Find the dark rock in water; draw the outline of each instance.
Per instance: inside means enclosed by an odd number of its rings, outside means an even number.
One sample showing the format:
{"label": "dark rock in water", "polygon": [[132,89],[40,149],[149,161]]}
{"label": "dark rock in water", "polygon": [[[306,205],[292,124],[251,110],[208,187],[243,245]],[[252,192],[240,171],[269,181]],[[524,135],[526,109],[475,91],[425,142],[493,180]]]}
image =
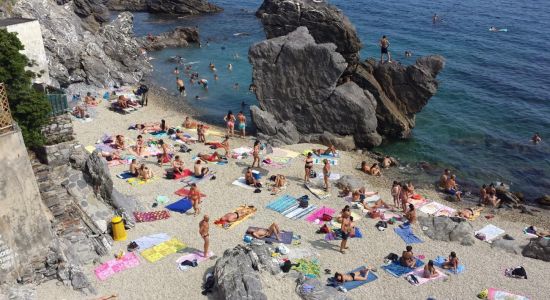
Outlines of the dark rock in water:
{"label": "dark rock in water", "polygon": [[331,140],[349,148],[374,146],[381,144],[381,138],[376,132],[375,101],[370,93],[366,93],[353,82],[348,82],[336,87],[338,80],[346,68],[347,64],[341,55],[336,51],[334,44],[317,44],[304,26],[285,36],[263,41],[252,46],[249,51],[249,59],[253,66],[253,79],[260,108],[251,107],[252,117],[262,139],[278,143],[297,143],[305,134],[316,135],[314,141]]}
{"label": "dark rock in water", "polygon": [[110,10],[119,11],[134,11],[139,12],[143,11],[143,12],[147,11],[148,7],[148,1],[146,0],[107,0],[105,4]]}
{"label": "dark rock in water", "polygon": [[528,257],[545,261],[550,261],[550,239],[542,238],[535,238],[530,241],[528,245],[523,248],[522,255]]}
{"label": "dark rock in water", "polygon": [[204,0],[148,0],[147,3],[148,7],[147,11],[154,13],[164,13],[182,15],[195,15],[203,13],[214,13],[223,11],[222,8],[215,5]]}
{"label": "dark rock in water", "polygon": [[544,206],[549,206],[550,208],[550,195],[545,195],[536,199],[535,200],[539,205]]}
{"label": "dark rock in water", "polygon": [[261,300],[268,298],[262,291],[262,285],[259,276],[261,270],[266,270],[275,275],[281,272],[278,263],[271,256],[272,251],[270,247],[264,243],[258,243],[255,241],[252,245],[248,246],[239,245],[232,249],[226,250],[221,258],[217,259],[214,269],[215,287],[222,299],[235,300],[240,299]]}
{"label": "dark rock in water", "polygon": [[496,192],[497,198],[499,198],[500,199],[502,203],[510,205],[512,207],[516,207],[523,202],[516,196],[512,193],[506,188],[505,187],[497,186],[496,188]]}
{"label": "dark rock in water", "polygon": [[296,293],[304,300],[347,300],[352,298],[347,297],[346,294],[339,291],[336,288],[327,286],[326,284],[322,283],[317,279],[307,277],[301,274],[297,281]]}
{"label": "dark rock in water", "polygon": [[189,43],[199,43],[199,35],[197,27],[177,27],[172,30],[153,37],[142,37],[139,41],[143,48],[148,51],[153,51],[160,50],[166,48],[187,47]]}
{"label": "dark rock in water", "polygon": [[475,243],[475,239],[473,235],[474,230],[471,224],[465,220],[458,218],[441,216],[437,217],[431,216],[419,216],[418,220],[421,226],[428,228],[422,232],[432,239],[444,241],[455,241],[469,247]]}
{"label": "dark rock in water", "polygon": [[322,3],[315,3],[311,1],[300,0],[296,1],[274,0],[264,0],[261,6],[256,13],[256,16],[261,19],[266,35],[268,39],[286,35],[291,32],[302,26],[307,27],[310,33],[318,44],[331,43],[337,46],[336,51],[340,53],[346,60],[351,67],[359,62],[359,52],[361,48],[361,42],[353,26],[346,16],[338,8]]}

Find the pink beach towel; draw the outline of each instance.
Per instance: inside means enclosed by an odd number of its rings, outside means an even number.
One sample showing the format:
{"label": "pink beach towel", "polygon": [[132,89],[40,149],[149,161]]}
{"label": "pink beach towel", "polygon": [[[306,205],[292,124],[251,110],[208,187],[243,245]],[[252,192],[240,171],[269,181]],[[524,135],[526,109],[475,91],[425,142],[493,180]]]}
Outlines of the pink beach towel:
{"label": "pink beach towel", "polygon": [[335,212],[335,210],[331,208],[323,206],[312,213],[307,217],[306,216],[306,221],[310,222],[311,223],[315,222],[316,219],[320,219],[319,220],[322,218],[323,214],[326,214],[332,216]]}
{"label": "pink beach towel", "polygon": [[192,261],[196,259],[197,261],[197,263],[210,259],[214,254],[211,250],[210,252],[209,250],[208,257],[203,256],[203,252],[197,252],[190,253],[182,256],[177,259],[176,262],[178,265],[182,262],[186,260]]}
{"label": "pink beach towel", "polygon": [[417,279],[419,283],[413,285],[418,286],[424,284],[428,282],[441,279],[447,277],[447,275],[441,270],[436,268],[438,275],[437,277],[429,278],[424,278],[423,275],[424,271],[424,267],[420,267],[415,269],[411,272],[406,274],[404,278],[407,278],[408,275],[413,274]]}
{"label": "pink beach towel", "polygon": [[94,271],[95,274],[98,279],[103,281],[112,276],[116,273],[138,266],[140,262],[135,253],[131,252],[125,255],[120,259],[116,259],[110,260],[104,263],[97,267]]}
{"label": "pink beach towel", "polygon": [[502,290],[494,288],[489,288],[488,291],[488,299],[491,300],[529,300],[529,298],[524,296],[515,294]]}

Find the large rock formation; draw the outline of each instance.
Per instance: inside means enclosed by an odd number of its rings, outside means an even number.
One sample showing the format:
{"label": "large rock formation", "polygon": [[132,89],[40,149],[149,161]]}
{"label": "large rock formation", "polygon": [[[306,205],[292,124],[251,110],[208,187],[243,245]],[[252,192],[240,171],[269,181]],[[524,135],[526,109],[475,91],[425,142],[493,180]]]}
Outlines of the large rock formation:
{"label": "large rock formation", "polygon": [[473,235],[474,230],[471,224],[465,220],[458,218],[441,216],[437,217],[431,216],[420,216],[418,219],[424,233],[425,234],[432,239],[448,242],[451,241],[455,241],[467,246],[471,246],[475,243],[475,239]]}
{"label": "large rock formation", "polygon": [[550,262],[550,239],[546,238],[532,238],[528,245],[523,248],[522,254],[523,256],[541,260]]}
{"label": "large rock formation", "polygon": [[255,15],[261,19],[267,38],[269,39],[285,35],[295,30],[301,26],[306,26],[317,43],[332,43],[337,46],[336,51],[340,53],[346,60],[352,66],[359,61],[359,57],[358,53],[361,48],[361,44],[354,27],[344,14],[338,9],[325,3],[316,3],[312,1],[300,0],[265,0]]}
{"label": "large rock formation", "polygon": [[343,148],[367,147],[380,144],[381,138],[376,132],[377,123],[375,115],[376,103],[372,95],[362,90],[357,84],[350,82],[337,86],[338,80],[348,65],[343,57],[337,52],[335,44],[317,44],[306,27],[300,27],[288,35],[264,41],[253,45],[249,51],[249,59],[253,67],[253,78],[260,107],[251,107],[252,117],[259,131],[259,136],[274,144],[297,143],[305,138],[304,134],[309,134],[307,142],[320,141],[324,138]]}
{"label": "large rock formation", "polygon": [[[318,3],[308,0],[265,0],[256,14],[261,20],[268,39],[287,35],[300,26],[306,26],[317,43],[333,43],[338,51],[348,63],[347,69],[339,75],[338,84],[347,84],[350,78],[363,90],[366,98],[376,110],[376,123],[368,113],[364,117],[370,125],[377,123],[377,132],[388,138],[407,138],[415,124],[415,114],[420,112],[437,90],[438,84],[435,78],[444,66],[444,59],[440,56],[429,56],[418,59],[414,65],[404,66],[396,62],[382,64],[370,61],[360,63],[358,53],[361,48],[361,44],[354,27],[340,10],[323,2]],[[278,141],[286,143],[296,140],[290,136],[297,134],[290,124],[281,124],[282,119],[277,118],[277,110],[289,110],[289,99],[272,98],[283,101],[266,100],[262,94],[257,94],[260,106],[265,112],[260,114],[256,108],[256,113],[259,117],[253,120],[261,133],[272,135],[274,131],[279,132],[283,130],[290,133],[283,138],[277,137]],[[313,140],[321,140],[325,144],[337,141],[342,143],[343,148],[349,148],[353,143],[341,137],[318,139],[318,127],[314,130],[301,128],[296,128],[299,134],[314,134]],[[317,92],[304,90],[313,86],[300,87],[301,82],[288,81],[283,85],[272,85],[274,89],[288,88],[302,92],[299,96],[308,97]],[[378,145],[382,140],[370,133],[370,138],[364,139],[355,135],[355,146],[361,147]],[[322,77],[328,70],[321,60],[311,59],[318,73],[307,72],[308,77]],[[323,110],[323,115],[331,115],[343,105],[339,104]],[[254,75],[255,84],[262,79],[255,76],[269,71],[257,71],[256,68],[262,68],[266,65],[255,65]],[[268,130],[266,126],[272,121],[266,113],[274,113],[277,125]],[[362,112],[351,111],[347,116],[351,116],[352,121],[359,119]],[[337,122],[330,126],[343,126],[342,121],[347,119],[329,119]],[[359,92],[348,88],[348,92],[358,97]],[[328,132],[336,133],[340,130],[328,130]],[[302,101],[319,101],[306,98]],[[307,141],[308,136],[301,136]],[[272,102],[269,106],[264,103]],[[288,92],[295,95],[293,91]]]}
{"label": "large rock formation", "polygon": [[[106,86],[126,84],[133,84],[139,81],[145,73],[151,71],[151,65],[140,54],[139,45],[133,34],[133,16],[129,13],[122,13],[114,21],[105,24],[95,31],[74,12],[82,10],[83,16],[87,14],[87,9],[76,7],[77,3],[71,2],[61,6],[56,4],[55,0],[20,0],[15,4],[12,15],[21,17],[37,19],[40,23],[49,63],[50,76],[55,85],[67,86],[73,83],[83,82],[99,86]],[[99,18],[94,9],[88,17]],[[104,16],[102,12],[99,17],[100,21]],[[85,2],[90,5],[96,2]]]}
{"label": "large rock formation", "polygon": [[144,49],[148,51],[153,51],[160,50],[164,48],[187,47],[189,43],[199,43],[199,35],[198,28],[194,27],[177,27],[172,30],[168,32],[162,33],[160,35],[140,38],[139,42]]}
{"label": "large rock formation", "polygon": [[213,13],[220,12],[224,9],[205,0],[107,0],[106,4],[110,9],[115,10],[123,11],[127,10],[132,11],[146,11],[154,13],[163,13],[183,15],[195,15],[205,13]]}

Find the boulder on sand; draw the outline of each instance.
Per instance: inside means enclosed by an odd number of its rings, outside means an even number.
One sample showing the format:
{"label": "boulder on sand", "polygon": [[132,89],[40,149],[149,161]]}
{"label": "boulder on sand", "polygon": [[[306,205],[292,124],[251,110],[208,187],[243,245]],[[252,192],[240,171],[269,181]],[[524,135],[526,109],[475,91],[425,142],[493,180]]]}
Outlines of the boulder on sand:
{"label": "boulder on sand", "polygon": [[528,245],[523,248],[522,254],[523,256],[550,262],[550,239],[544,238],[535,238],[530,241]]}
{"label": "boulder on sand", "polygon": [[467,221],[460,218],[441,216],[435,217],[430,215],[428,216],[419,216],[418,219],[419,223],[423,230],[424,234],[425,234],[432,239],[449,242],[450,241],[455,241],[469,247],[475,243],[475,239],[473,235],[474,230],[471,224]]}

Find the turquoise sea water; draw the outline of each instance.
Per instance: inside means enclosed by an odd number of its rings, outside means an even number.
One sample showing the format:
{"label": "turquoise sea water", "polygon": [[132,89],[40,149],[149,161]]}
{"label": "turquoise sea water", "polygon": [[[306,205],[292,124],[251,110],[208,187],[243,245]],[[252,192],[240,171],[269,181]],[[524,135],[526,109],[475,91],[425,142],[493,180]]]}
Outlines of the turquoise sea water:
{"label": "turquoise sea water", "polygon": [[[400,1],[362,0],[348,1],[336,0],[330,2],[344,11],[356,28],[364,46],[360,57],[378,56],[377,39],[386,34],[391,42],[390,50],[394,58],[405,64],[413,63],[415,57],[434,53],[443,55],[447,60],[446,67],[439,76],[440,86],[437,94],[417,117],[417,125],[410,140],[389,142],[377,149],[396,156],[405,161],[427,161],[434,165],[450,167],[457,171],[460,179],[481,183],[499,180],[512,184],[512,189],[521,191],[531,198],[550,192],[550,54],[550,2],[542,0],[526,1],[497,0],[493,1],[464,0],[460,1],[428,1],[410,0]],[[206,120],[220,122],[227,110],[240,111],[242,101],[253,105],[256,101],[247,88],[251,81],[251,69],[246,55],[250,45],[265,38],[261,25],[253,14],[262,2],[249,0],[235,1],[213,1],[226,9],[223,13],[182,19],[144,14],[135,14],[135,34],[160,33],[176,26],[199,26],[203,46],[180,49],[170,49],[152,53],[155,70],[154,78],[160,84],[175,93],[174,63],[167,61],[170,56],[181,55],[187,63],[194,62],[194,70],[209,81],[208,93],[197,86],[188,87],[187,101],[202,112]],[[540,132],[545,141],[539,145],[530,145],[529,140],[534,132]],[[216,82],[208,68],[209,61],[216,65],[220,79]],[[431,18],[434,12],[444,19],[441,23],[433,26]],[[507,28],[508,32],[489,33],[489,26]],[[405,50],[413,51],[413,58],[406,59],[403,54]],[[226,67],[230,62],[234,66],[231,73]],[[247,32],[246,36],[234,36],[240,32]],[[239,90],[232,87],[237,81],[240,86]],[[194,100],[194,95],[199,95],[201,100]]]}

